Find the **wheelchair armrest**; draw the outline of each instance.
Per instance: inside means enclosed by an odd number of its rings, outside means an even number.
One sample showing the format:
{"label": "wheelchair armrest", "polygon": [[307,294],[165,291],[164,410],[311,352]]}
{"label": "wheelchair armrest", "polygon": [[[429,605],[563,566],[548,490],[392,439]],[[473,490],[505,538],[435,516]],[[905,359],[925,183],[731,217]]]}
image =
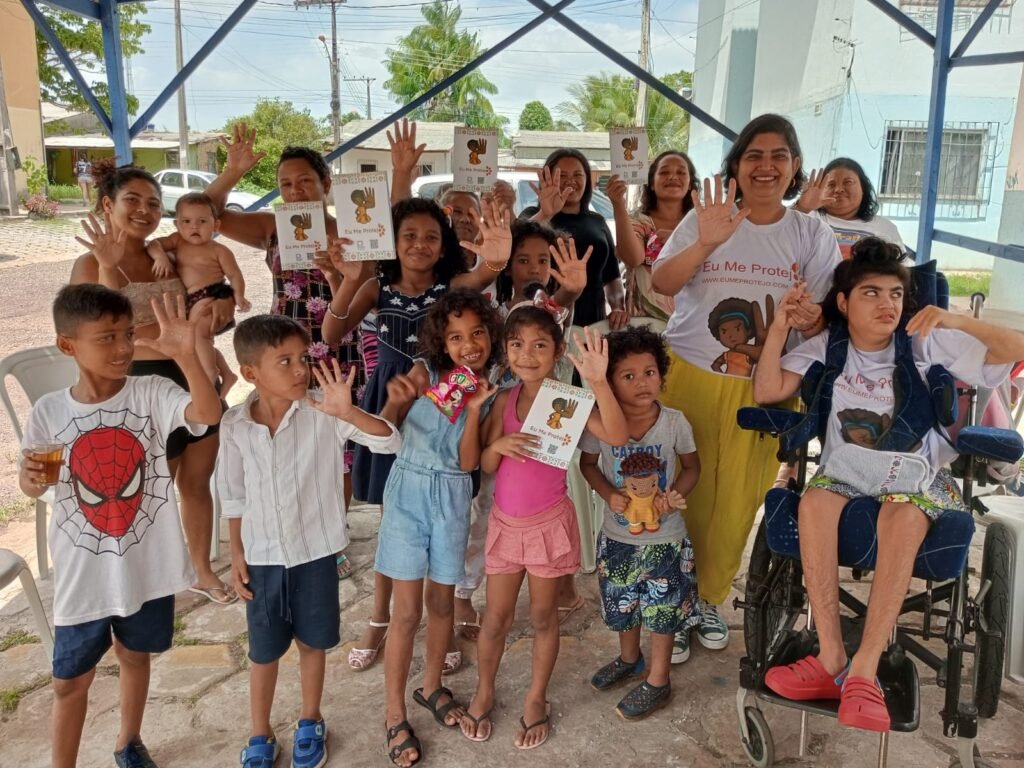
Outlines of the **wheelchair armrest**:
{"label": "wheelchair armrest", "polygon": [[803,419],[804,414],[792,410],[777,408],[743,407],[737,410],[737,423],[743,429],[767,433],[776,436],[796,426]]}
{"label": "wheelchair armrest", "polygon": [[1019,433],[1011,430],[984,426],[968,426],[960,430],[956,443],[956,448],[958,452],[981,458],[1009,462],[1017,462],[1024,453],[1024,441]]}

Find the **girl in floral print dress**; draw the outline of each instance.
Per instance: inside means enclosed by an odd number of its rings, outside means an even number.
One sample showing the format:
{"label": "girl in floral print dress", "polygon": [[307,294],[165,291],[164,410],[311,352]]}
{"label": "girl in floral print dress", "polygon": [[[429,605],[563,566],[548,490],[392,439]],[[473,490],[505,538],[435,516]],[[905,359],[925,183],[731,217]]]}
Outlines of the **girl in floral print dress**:
{"label": "girl in floral print dress", "polygon": [[[361,407],[371,413],[379,413],[387,398],[387,383],[395,374],[409,372],[419,348],[418,334],[427,309],[451,287],[466,287],[479,290],[490,284],[507,263],[511,249],[511,212],[485,204],[480,225],[482,244],[459,242],[443,210],[433,201],[414,197],[394,204],[392,212],[396,241],[397,259],[380,262],[378,277],[371,276],[372,262],[344,262],[344,243],[334,239],[328,253],[335,268],[345,277],[329,308],[323,322],[323,340],[331,345],[355,329],[372,309],[377,315],[378,362],[362,396]],[[375,577],[375,602],[370,631],[358,648],[350,653],[349,664],[360,671],[372,664],[381,646],[389,619],[391,580],[377,573]],[[353,470],[355,497],[372,504],[380,504],[394,457],[382,461],[383,456],[357,450]],[[461,248],[468,248],[482,257],[473,271],[467,272]]]}

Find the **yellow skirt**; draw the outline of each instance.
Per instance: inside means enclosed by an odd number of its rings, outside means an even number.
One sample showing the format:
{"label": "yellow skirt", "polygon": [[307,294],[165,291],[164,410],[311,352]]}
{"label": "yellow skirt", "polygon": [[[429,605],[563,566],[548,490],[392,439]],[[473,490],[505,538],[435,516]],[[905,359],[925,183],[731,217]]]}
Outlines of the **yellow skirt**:
{"label": "yellow skirt", "polygon": [[713,605],[724,604],[741,563],[742,555],[756,512],[776,477],[779,463],[777,459],[778,441],[751,431],[741,430],[736,424],[736,412],[740,407],[754,405],[751,379],[726,376],[703,370],[671,354],[672,363],[666,379],[662,400],[668,406],[682,411],[691,425],[701,465],[700,481],[689,495],[684,515],[693,544],[700,596]]}

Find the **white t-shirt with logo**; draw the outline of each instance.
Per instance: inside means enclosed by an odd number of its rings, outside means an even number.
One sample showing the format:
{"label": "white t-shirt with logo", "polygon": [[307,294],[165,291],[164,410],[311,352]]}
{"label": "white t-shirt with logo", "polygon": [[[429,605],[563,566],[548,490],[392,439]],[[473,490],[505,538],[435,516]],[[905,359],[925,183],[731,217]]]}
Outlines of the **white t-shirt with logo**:
{"label": "white t-shirt with logo", "polygon": [[23,448],[39,442],[64,443],[65,451],[49,528],[49,542],[54,564],[54,624],[73,625],[111,616],[128,616],[137,612],[146,601],[174,594],[189,587],[195,577],[186,546],[166,457],[166,440],[174,429],[185,426],[194,435],[204,434],[207,426],[187,424],[184,414],[191,395],[169,379],[156,376],[128,377],[122,390],[104,402],[88,404],[74,401],[68,388],[44,395],[33,408],[26,424]]}
{"label": "white t-shirt with logo", "polygon": [[[863,352],[850,343],[843,373],[836,378],[824,445],[820,464],[825,465],[833,449],[846,441],[872,449],[879,435],[889,427],[895,406],[893,383],[895,364],[895,340],[884,349],[874,352]],[[913,354],[917,368],[923,378],[931,365],[943,365],[958,379],[975,386],[995,387],[1008,376],[1012,365],[985,365],[987,349],[978,339],[960,331],[937,328],[923,338],[918,335],[912,337]],[[782,357],[781,368],[803,376],[814,361],[825,362],[829,333],[828,329]],[[930,464],[933,474],[957,457],[957,453],[934,428],[925,435],[920,446],[912,452],[922,455]]]}
{"label": "white t-shirt with logo", "polygon": [[[755,225],[744,219],[729,240],[714,250],[692,277],[675,296],[674,310],[664,334],[672,350],[692,365],[726,375],[750,378],[755,361],[744,351],[744,345],[755,345],[754,332],[759,322],[769,328],[774,306],[798,277],[806,280],[814,301],[821,303],[831,285],[835,268],[841,260],[833,231],[820,219],[788,208],[780,221],[766,225]],[[699,239],[696,210],[689,212],[666,242],[655,264],[686,249]]]}
{"label": "white t-shirt with logo", "polygon": [[815,214],[828,224],[833,231],[843,259],[850,258],[853,245],[861,239],[873,236],[898,246],[901,251],[905,251],[906,247],[895,224],[886,217],[876,215],[869,221],[858,219],[850,220],[839,218],[818,210]]}

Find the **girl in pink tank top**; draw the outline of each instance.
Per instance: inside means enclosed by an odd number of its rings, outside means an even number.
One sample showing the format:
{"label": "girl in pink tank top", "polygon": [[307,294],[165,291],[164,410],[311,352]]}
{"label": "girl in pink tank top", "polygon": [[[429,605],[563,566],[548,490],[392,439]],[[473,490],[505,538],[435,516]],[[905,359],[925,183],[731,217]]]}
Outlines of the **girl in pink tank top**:
{"label": "girl in pink tank top", "polygon": [[[492,726],[489,716],[495,702],[495,680],[524,576],[529,580],[530,610],[535,632],[533,675],[513,742],[519,749],[533,749],[545,741],[549,732],[549,709],[546,690],[558,655],[559,637],[557,602],[559,577],[577,572],[580,562],[580,538],[573,504],[566,491],[566,472],[535,460],[531,452],[539,446],[536,437],[522,432],[522,425],[545,379],[553,376],[555,364],[566,350],[561,326],[549,312],[530,303],[513,308],[505,324],[505,346],[510,368],[520,383],[499,394],[481,429],[484,448],[481,458],[481,471],[496,473],[495,502],[491,510],[486,547],[487,607],[478,641],[479,678],[476,693],[460,724],[465,737],[477,742],[489,739]],[[579,339],[580,355],[569,357],[596,396],[597,406],[588,418],[587,429],[613,445],[624,445],[629,438],[625,417],[606,380],[608,342],[587,328],[585,340]]]}

